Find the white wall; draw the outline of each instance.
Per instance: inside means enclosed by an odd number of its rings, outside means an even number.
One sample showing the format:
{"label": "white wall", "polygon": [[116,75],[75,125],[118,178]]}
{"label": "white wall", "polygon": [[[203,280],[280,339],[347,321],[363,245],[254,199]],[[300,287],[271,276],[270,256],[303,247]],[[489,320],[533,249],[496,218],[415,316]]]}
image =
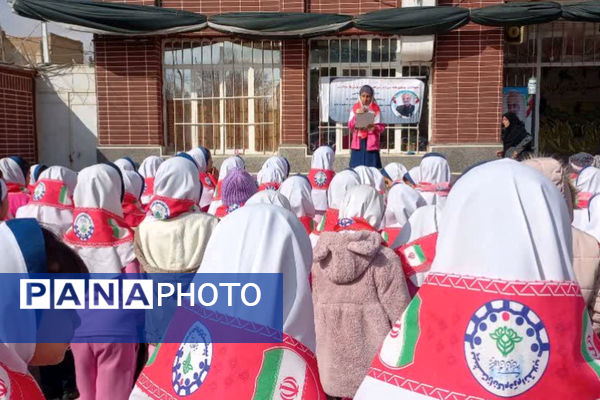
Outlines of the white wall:
{"label": "white wall", "polygon": [[39,161],[47,165],[61,165],[78,170],[97,162],[97,110],[94,66],[77,65],[57,68],[53,67],[47,70],[40,70],[36,79],[36,102],[38,147]]}

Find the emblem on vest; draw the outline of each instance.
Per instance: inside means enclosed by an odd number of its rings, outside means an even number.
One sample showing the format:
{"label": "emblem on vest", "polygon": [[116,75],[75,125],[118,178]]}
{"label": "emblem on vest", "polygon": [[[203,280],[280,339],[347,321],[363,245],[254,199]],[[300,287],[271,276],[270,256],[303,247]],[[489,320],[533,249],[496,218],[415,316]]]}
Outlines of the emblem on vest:
{"label": "emblem on vest", "polygon": [[0,400],[9,400],[11,397],[11,393],[10,376],[9,376],[7,371],[2,367],[0,367]]}
{"label": "emblem on vest", "polygon": [[342,227],[347,227],[353,224],[354,224],[354,220],[350,218],[343,218],[338,221],[338,225]]}
{"label": "emblem on vest", "polygon": [[226,209],[226,213],[229,214],[234,211],[240,208],[241,206],[238,204],[230,204]]}
{"label": "emblem on vest", "polygon": [[45,182],[39,182],[36,186],[32,197],[34,201],[38,201],[42,199],[44,196],[46,192],[46,187],[44,183]]}
{"label": "emblem on vest", "polygon": [[322,171],[318,171],[314,176],[313,180],[315,184],[319,187],[322,187],[326,185],[328,179],[326,174]]}
{"label": "emblem on vest", "polygon": [[550,346],[548,334],[543,323],[537,314],[525,305],[516,301],[496,300],[487,303],[480,307],[471,318],[464,339],[465,356],[469,369],[479,384],[492,394],[503,397],[511,397],[519,395],[536,385],[543,375],[548,363],[550,352]]}
{"label": "emblem on vest", "polygon": [[80,240],[85,241],[89,240],[92,236],[94,232],[95,228],[93,221],[90,215],[86,213],[81,213],[76,217],[73,225],[74,233]]}
{"label": "emblem on vest", "polygon": [[289,376],[284,378],[279,387],[280,395],[281,399],[286,400],[295,400],[300,390],[299,386],[296,379],[293,377]]}
{"label": "emblem on vest", "polygon": [[151,204],[149,208],[153,217],[157,219],[162,219],[160,220],[168,219],[170,216],[170,210],[168,205],[163,201],[159,200],[154,200]]}
{"label": "emblem on vest", "polygon": [[212,182],[210,178],[207,176],[205,176],[204,179],[205,184],[208,186],[212,186]]}
{"label": "emblem on vest", "polygon": [[185,337],[176,354],[172,369],[172,383],[174,391],[180,396],[188,396],[197,391],[203,383],[210,370],[213,353],[213,349],[211,337],[207,328],[199,322],[195,322],[193,326],[189,329]]}

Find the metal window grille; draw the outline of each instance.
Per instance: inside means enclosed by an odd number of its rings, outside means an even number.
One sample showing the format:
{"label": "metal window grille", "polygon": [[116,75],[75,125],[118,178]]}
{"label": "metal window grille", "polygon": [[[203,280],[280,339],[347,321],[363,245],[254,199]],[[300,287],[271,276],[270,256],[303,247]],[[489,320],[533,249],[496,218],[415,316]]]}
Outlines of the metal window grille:
{"label": "metal window grille", "polygon": [[[349,153],[350,137],[347,124],[337,123],[331,120],[323,122],[320,114],[319,93],[321,78],[326,77],[402,77],[429,78],[430,63],[403,64],[401,58],[401,40],[400,36],[372,37],[359,36],[361,37],[338,37],[314,39],[309,42],[310,51],[309,62],[309,125],[308,140],[310,151],[321,145],[335,145],[337,153]],[[409,125],[388,125],[381,136],[381,151],[385,153],[417,152],[426,151],[428,140],[428,124],[427,89],[420,123]]]}
{"label": "metal window grille", "polygon": [[281,46],[279,41],[257,41],[204,39],[200,40],[179,39],[164,41],[164,82],[167,143],[177,152],[201,145],[210,149],[216,154],[233,154],[272,153],[277,151],[279,142],[281,100]]}

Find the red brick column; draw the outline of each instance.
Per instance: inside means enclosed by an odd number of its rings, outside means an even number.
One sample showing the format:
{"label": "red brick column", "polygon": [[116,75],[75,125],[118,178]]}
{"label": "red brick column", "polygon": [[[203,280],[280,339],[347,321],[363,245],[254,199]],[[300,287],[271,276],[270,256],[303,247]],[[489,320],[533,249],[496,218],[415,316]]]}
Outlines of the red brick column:
{"label": "red brick column", "polygon": [[308,45],[307,41],[285,41],[282,47],[282,76],[281,141],[282,144],[305,144],[307,141],[307,93]]}
{"label": "red brick column", "polygon": [[[436,39],[433,74],[432,120],[433,144],[482,143],[497,143],[500,139],[500,125],[502,104],[503,54],[503,32],[501,28],[486,27],[473,24],[469,24],[461,29],[444,35],[438,35]],[[455,4],[451,2],[440,2],[440,5],[452,5],[466,7],[480,7],[501,2],[495,1],[478,2]]]}
{"label": "red brick column", "polygon": [[35,93],[35,71],[16,67],[0,66],[0,157],[15,155],[21,156],[31,163],[37,159],[36,136]]}
{"label": "red brick column", "polygon": [[95,40],[96,62],[96,79],[98,103],[98,133],[100,145],[163,145],[162,53],[160,40],[155,38],[139,39],[119,38],[96,36]]}

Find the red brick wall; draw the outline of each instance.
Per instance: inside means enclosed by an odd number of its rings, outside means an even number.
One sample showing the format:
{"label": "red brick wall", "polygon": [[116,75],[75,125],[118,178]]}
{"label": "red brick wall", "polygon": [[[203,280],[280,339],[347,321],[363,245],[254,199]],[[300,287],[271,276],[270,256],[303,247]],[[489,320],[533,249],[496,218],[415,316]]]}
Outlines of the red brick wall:
{"label": "red brick wall", "polygon": [[[500,141],[500,122],[502,106],[503,51],[503,29],[469,24],[461,29],[444,35],[438,35],[434,54],[432,112],[432,142],[436,144],[479,143],[492,143]],[[466,4],[460,3],[461,7],[480,7],[502,2],[493,0]],[[452,2],[440,2],[440,5],[453,5]]]}
{"label": "red brick wall", "polygon": [[335,1],[329,0],[307,0],[310,4],[310,12],[327,13],[333,13],[357,15],[372,11],[389,8],[401,7],[401,0],[339,0]]}
{"label": "red brick wall", "polygon": [[4,66],[0,66],[0,157],[5,157],[11,155],[18,155],[33,163],[37,159],[35,118],[35,71],[21,69]]}
{"label": "red brick wall", "polygon": [[96,60],[96,79],[98,102],[98,129],[100,145],[162,145],[163,141],[162,69],[161,44],[160,39],[129,39],[97,36],[95,40]]}

